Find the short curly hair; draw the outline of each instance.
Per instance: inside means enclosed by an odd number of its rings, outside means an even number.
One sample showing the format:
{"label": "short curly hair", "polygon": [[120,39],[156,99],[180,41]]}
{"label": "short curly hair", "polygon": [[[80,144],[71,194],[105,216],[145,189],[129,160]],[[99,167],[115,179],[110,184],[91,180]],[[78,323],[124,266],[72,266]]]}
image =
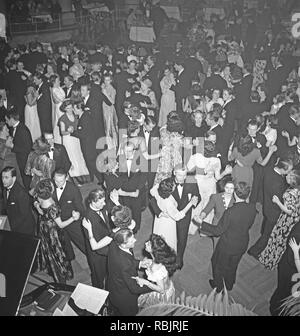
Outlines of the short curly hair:
{"label": "short curly hair", "polygon": [[130,208],[126,206],[120,205],[116,206],[114,206],[111,212],[111,216],[113,217],[113,222],[116,227],[122,229],[128,228],[130,225],[132,221],[132,212]]}
{"label": "short curly hair", "polygon": [[50,199],[53,195],[54,189],[54,185],[51,179],[45,179],[38,182],[38,183],[35,188],[35,193],[34,193],[36,197],[41,199],[46,200]]}
{"label": "short curly hair", "polygon": [[161,198],[165,199],[169,197],[172,194],[174,186],[174,179],[172,178],[168,178],[160,182],[158,189],[158,193]]}

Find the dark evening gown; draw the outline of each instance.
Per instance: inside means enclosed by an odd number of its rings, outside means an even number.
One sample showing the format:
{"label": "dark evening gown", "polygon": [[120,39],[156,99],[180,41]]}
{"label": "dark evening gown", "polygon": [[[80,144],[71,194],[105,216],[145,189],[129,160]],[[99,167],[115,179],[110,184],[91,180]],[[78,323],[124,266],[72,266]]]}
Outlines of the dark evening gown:
{"label": "dark evening gown", "polygon": [[49,275],[53,277],[54,281],[60,283],[64,283],[68,280],[71,280],[73,277],[73,272],[71,264],[68,260],[63,249],[64,239],[63,231],[58,227],[55,221],[56,218],[60,217],[61,210],[58,205],[54,204],[46,209],[42,209],[44,213],[43,215],[40,215],[39,222],[39,237],[41,240],[40,248],[38,254],[38,267],[39,271],[46,271]]}

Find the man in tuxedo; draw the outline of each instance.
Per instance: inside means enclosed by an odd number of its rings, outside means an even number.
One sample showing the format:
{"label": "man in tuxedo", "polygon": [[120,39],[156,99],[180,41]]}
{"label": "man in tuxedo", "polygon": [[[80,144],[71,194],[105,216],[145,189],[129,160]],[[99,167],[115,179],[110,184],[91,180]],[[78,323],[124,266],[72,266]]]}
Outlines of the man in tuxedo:
{"label": "man in tuxedo", "polygon": [[187,71],[189,75],[191,81],[195,79],[198,79],[198,75],[199,73],[203,73],[203,69],[202,64],[198,58],[196,56],[196,51],[194,47],[191,47],[189,51],[189,57],[186,59],[185,64],[185,68]]}
{"label": "man in tuxedo", "polygon": [[273,202],[275,196],[282,202],[282,197],[287,188],[285,176],[292,170],[293,166],[291,162],[285,161],[280,160],[274,168],[270,168],[265,172],[263,182],[263,215],[264,217],[262,225],[261,236],[252,247],[248,250],[248,254],[258,259],[259,254],[264,250],[268,242],[268,240],[277,221],[280,215],[281,211],[277,204]]}
{"label": "man in tuxedo", "polygon": [[92,117],[91,112],[88,108],[80,109],[82,108],[75,108],[74,111],[76,115],[77,115],[79,119],[78,123],[77,128],[72,134],[72,136],[77,137],[80,141],[81,148],[83,155],[85,161],[90,175],[90,179],[93,183],[94,179],[94,176],[96,176],[100,184],[103,183],[103,174],[99,171],[97,169],[96,165],[97,157],[96,144],[97,140],[94,131],[94,126]]}
{"label": "man in tuxedo", "polygon": [[72,63],[69,55],[66,46],[62,46],[61,49],[60,56],[57,60],[57,72],[61,80],[63,80],[63,78],[69,74],[69,69],[72,65]]}
{"label": "man in tuxedo", "polygon": [[135,244],[136,240],[131,230],[127,229],[121,229],[114,235],[114,240],[110,245],[108,249],[108,274],[107,289],[109,292],[109,301],[113,309],[115,316],[135,316],[138,312],[138,296],[152,291],[149,287],[145,286],[140,287],[135,278],[138,278],[138,269],[142,268],[146,268],[150,265],[148,260],[136,260],[132,252]]}
{"label": "man in tuxedo", "polygon": [[185,68],[184,65],[184,60],[183,58],[181,59],[177,59],[175,62],[175,70],[176,70],[178,74],[177,79],[177,83],[176,85],[172,85],[170,89],[175,92],[176,101],[177,107],[177,111],[182,114],[183,112],[183,99],[184,99],[188,96],[190,87],[191,85],[191,80],[189,74]]}
{"label": "man in tuxedo", "polygon": [[[157,126],[157,122],[155,118],[151,116],[146,116],[144,123],[140,130],[139,137],[144,138],[147,149],[148,155],[153,155],[159,153],[160,141],[160,135],[159,130]],[[153,186],[159,161],[158,159],[156,160],[147,160],[148,164],[147,177],[148,188],[149,192]]]}
{"label": "man in tuxedo", "polygon": [[26,125],[25,125],[19,121],[20,117],[15,108],[8,110],[5,117],[7,125],[11,128],[10,133],[12,140],[7,142],[7,146],[11,148],[12,152],[16,153],[16,157],[17,163],[22,177],[24,188],[28,191],[30,187],[31,177],[25,174],[25,169],[29,153],[30,153],[33,145],[32,140],[31,134],[29,130]]}
{"label": "man in tuxedo", "polygon": [[9,69],[8,73],[6,73],[5,78],[5,83],[8,93],[9,91],[9,96],[13,97],[14,100],[14,104],[20,116],[20,120],[24,123],[24,111],[26,102],[24,97],[26,93],[27,83],[27,79],[28,79],[23,72],[18,72],[16,66],[16,62],[14,61],[9,61],[7,65]]}
{"label": "man in tuxedo", "polygon": [[[84,209],[82,197],[81,193],[78,187],[73,183],[67,180],[67,174],[64,170],[60,169],[56,169],[54,173],[53,179],[55,184],[54,199],[59,205],[61,210],[61,216],[62,222],[72,217],[72,212],[74,211],[79,212],[83,217],[84,213]],[[80,220],[78,220],[69,225],[63,229],[65,240],[65,247],[64,245],[65,252],[69,260],[74,260],[75,256],[71,242],[71,241],[79,248],[82,253],[86,253],[85,243]]]}
{"label": "man in tuxedo", "polygon": [[148,68],[148,71],[143,78],[143,80],[146,79],[150,79],[152,83],[152,88],[158,101],[160,101],[162,93],[161,94],[160,81],[160,70],[161,70],[157,64],[156,65],[157,60],[156,56],[152,55],[149,55],[146,60],[146,64]]}
{"label": "man in tuxedo", "polygon": [[59,144],[54,143],[54,138],[53,133],[45,132],[42,137],[43,141],[49,145],[50,145],[50,148],[48,153],[48,157],[55,162],[55,169],[58,170],[62,170],[68,173],[71,167],[71,162],[69,158],[68,154],[64,146]]}
{"label": "man in tuxedo", "polygon": [[94,131],[93,131],[96,136],[96,140],[100,139],[105,137],[104,123],[103,114],[103,100],[107,105],[111,106],[112,104],[103,94],[100,89],[91,91],[91,83],[83,83],[81,86],[81,95],[84,100],[84,107],[90,110],[91,117],[93,121]]}
{"label": "man in tuxedo", "polygon": [[104,45],[103,47],[102,43],[97,43],[95,47],[96,51],[96,53],[92,55],[90,55],[89,59],[89,63],[91,64],[95,64],[97,63],[102,65],[103,67],[107,62],[107,56],[103,54],[104,50]]}
{"label": "man in tuxedo", "polygon": [[43,76],[39,73],[35,73],[33,79],[34,83],[37,87],[37,90],[39,94],[37,101],[37,109],[39,117],[41,129],[42,133],[48,132],[52,132],[52,104],[49,85],[45,82],[43,80]]}
{"label": "man in tuxedo", "polygon": [[74,80],[72,76],[68,75],[64,77],[64,87],[63,87],[66,97],[66,99],[70,99],[72,94],[73,84],[74,86]]}
{"label": "man in tuxedo", "polygon": [[[178,205],[178,210],[180,211],[184,209],[190,201],[193,196],[198,197],[198,203],[200,200],[200,195],[197,183],[195,179],[191,176],[187,177],[187,168],[180,165],[175,167],[174,172],[176,187],[172,195],[176,201]],[[178,269],[181,269],[183,266],[183,260],[184,254],[186,247],[188,235],[189,228],[191,221],[192,212],[192,208],[187,212],[185,217],[176,223],[177,233],[177,261]],[[151,198],[150,204],[156,216],[158,217],[163,215],[154,198]]]}
{"label": "man in tuxedo", "polygon": [[[209,129],[207,133],[214,132],[216,135],[216,147],[219,153],[221,153],[222,145],[223,130],[220,124],[219,123],[220,115],[218,111],[213,110],[207,114],[206,119],[207,127],[208,125]],[[224,161],[226,161],[226,158],[224,158]]]}
{"label": "man in tuxedo", "polygon": [[252,64],[248,63],[247,62],[244,66],[243,71],[243,76],[242,80],[235,85],[234,90],[234,94],[237,100],[237,102],[240,109],[245,103],[250,102],[250,96],[252,88],[253,82],[253,78],[252,71],[253,73],[253,68]]}
{"label": "man in tuxedo", "polygon": [[223,90],[227,88],[227,84],[226,80],[222,78],[220,74],[221,70],[220,65],[218,64],[214,64],[212,68],[213,74],[209,77],[207,77],[204,83],[204,90],[211,90],[215,89],[221,91],[219,92],[223,92]]}
{"label": "man in tuxedo", "polygon": [[144,172],[146,172],[148,167],[146,163],[141,159],[142,153],[135,151],[133,143],[128,143],[124,145],[124,154],[119,155],[119,175],[122,182],[121,187],[118,191],[120,198],[120,203],[129,207],[132,211],[132,217],[136,223],[136,226],[133,232],[137,232],[140,228],[142,208],[142,203],[143,197],[142,193],[145,192],[145,187],[147,176]]}
{"label": "man in tuxedo", "polygon": [[5,88],[4,87],[0,87],[0,122],[5,122],[5,116],[8,110],[9,110],[16,106],[16,104],[15,100],[11,95],[7,95],[7,92]]}
{"label": "man in tuxedo", "polygon": [[11,231],[25,234],[34,235],[36,234],[36,225],[32,211],[32,203],[30,197],[28,193],[16,180],[16,169],[12,167],[5,167],[1,173],[2,177],[2,181],[4,188],[3,192],[4,206],[4,211],[2,214],[8,216]]}
{"label": "man in tuxedo", "polygon": [[36,42],[31,42],[30,45],[30,51],[28,55],[29,56],[25,58],[25,69],[29,71],[29,72],[33,74],[36,72],[36,68],[38,64],[41,64],[46,65],[47,63],[47,56],[43,53],[38,51],[38,43]]}
{"label": "man in tuxedo", "polygon": [[91,223],[91,232],[84,230],[87,249],[87,257],[91,273],[92,286],[103,289],[105,288],[104,282],[107,276],[107,260],[108,246],[106,245],[99,249],[95,249],[95,244],[105,237],[110,236],[111,232],[109,221],[108,213],[105,200],[106,195],[104,189],[101,187],[90,192],[87,199],[88,205],[85,215],[85,219]]}
{"label": "man in tuxedo", "polygon": [[278,135],[276,144],[278,148],[278,156],[283,159],[287,157],[286,156],[290,148],[288,145],[288,136],[291,141],[294,137],[298,138],[300,131],[299,133],[300,127],[299,129],[300,119],[300,108],[296,105],[292,105],[289,110],[288,115],[289,116],[281,115],[278,121]]}

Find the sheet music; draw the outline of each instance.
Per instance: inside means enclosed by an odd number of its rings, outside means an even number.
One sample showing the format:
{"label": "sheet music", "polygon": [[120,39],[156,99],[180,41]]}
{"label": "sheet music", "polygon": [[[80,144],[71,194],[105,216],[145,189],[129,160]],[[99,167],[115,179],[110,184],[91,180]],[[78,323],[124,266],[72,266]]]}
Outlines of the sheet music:
{"label": "sheet music", "polygon": [[105,302],[109,293],[109,292],[87,285],[80,283],[79,283],[71,296],[78,307],[82,309],[85,309],[90,312],[94,314],[98,314],[101,308]]}

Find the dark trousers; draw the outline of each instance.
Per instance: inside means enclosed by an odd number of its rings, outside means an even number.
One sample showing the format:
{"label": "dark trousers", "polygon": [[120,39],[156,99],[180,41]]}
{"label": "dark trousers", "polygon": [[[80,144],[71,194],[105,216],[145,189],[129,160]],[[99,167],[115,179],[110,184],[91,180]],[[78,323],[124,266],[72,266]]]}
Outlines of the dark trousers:
{"label": "dark trousers", "polygon": [[212,262],[213,286],[217,289],[218,292],[223,291],[224,283],[227,290],[232,290],[234,284],[236,279],[236,274],[238,266],[243,254],[233,255],[228,254],[224,249],[221,249],[217,246],[211,260]]}
{"label": "dark trousers", "polygon": [[183,262],[183,258],[187,243],[188,234],[190,222],[190,216],[188,216],[183,219],[183,220],[176,222],[177,234],[177,262],[178,264],[182,264]]}
{"label": "dark trousers", "polygon": [[104,181],[103,174],[98,171],[96,165],[97,157],[96,153],[95,156],[88,155],[84,149],[82,151],[85,162],[90,175],[90,179],[92,183],[94,180],[94,176],[96,176],[96,177],[101,184]]}
{"label": "dark trousers", "polygon": [[65,247],[64,247],[66,255],[69,261],[70,260],[74,260],[75,256],[73,248],[73,247],[71,243],[72,241],[80,251],[84,254],[86,254],[86,248],[84,236],[80,221],[78,221],[71,224],[64,229],[63,230],[65,241]]}
{"label": "dark trousers", "polygon": [[263,231],[261,236],[256,242],[249,250],[249,254],[253,255],[257,257],[258,257],[263,250],[264,250],[267,245],[269,239],[273,229],[276,223],[276,221],[270,221],[265,216],[262,225],[262,229]]}
{"label": "dark trousers", "polygon": [[106,277],[107,273],[107,258],[106,256],[93,253],[93,255],[89,255],[87,256],[89,265],[91,272],[91,278],[92,286],[97,288],[104,289],[105,285],[104,281]]}
{"label": "dark trousers", "polygon": [[121,200],[122,205],[128,206],[131,209],[132,213],[132,219],[135,221],[136,225],[134,231],[134,233],[137,233],[139,231],[141,222],[142,204],[143,197],[142,192],[146,193],[145,192],[145,189],[141,190],[140,189],[140,194],[138,198],[126,197],[122,197]]}
{"label": "dark trousers", "polygon": [[27,161],[27,156],[22,155],[18,154],[16,154],[16,158],[17,162],[19,168],[23,183],[25,189],[29,191],[30,189],[31,177],[25,174],[25,169]]}

